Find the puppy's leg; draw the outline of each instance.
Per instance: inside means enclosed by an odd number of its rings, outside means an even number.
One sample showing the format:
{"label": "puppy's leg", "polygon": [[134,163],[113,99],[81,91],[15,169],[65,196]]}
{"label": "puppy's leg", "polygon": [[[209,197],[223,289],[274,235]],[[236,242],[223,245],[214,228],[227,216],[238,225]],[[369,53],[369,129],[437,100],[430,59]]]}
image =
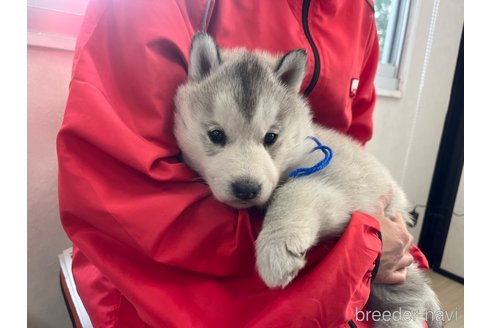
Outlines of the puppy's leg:
{"label": "puppy's leg", "polygon": [[[273,196],[264,220],[263,227],[256,242],[257,270],[268,287],[285,287],[305,265],[304,256],[307,250],[315,244],[320,234],[327,236],[327,232],[342,231],[346,225],[329,218],[340,216],[341,211],[336,209],[340,202],[340,195],[334,190],[321,183],[318,179],[306,177],[288,181],[276,190]],[[348,220],[346,212],[344,216],[347,222]]]}

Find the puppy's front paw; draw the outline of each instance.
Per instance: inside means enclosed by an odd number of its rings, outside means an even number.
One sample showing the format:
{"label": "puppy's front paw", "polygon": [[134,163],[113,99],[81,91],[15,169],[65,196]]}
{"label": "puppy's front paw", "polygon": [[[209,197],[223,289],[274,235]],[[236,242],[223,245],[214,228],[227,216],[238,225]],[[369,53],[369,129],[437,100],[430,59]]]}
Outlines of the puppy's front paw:
{"label": "puppy's front paw", "polygon": [[309,234],[295,233],[291,232],[283,234],[278,232],[271,232],[263,230],[260,234],[256,242],[257,269],[260,276],[267,286],[271,288],[280,287],[285,287],[297,274],[305,265],[305,261],[304,256],[306,252],[314,243],[314,239]]}

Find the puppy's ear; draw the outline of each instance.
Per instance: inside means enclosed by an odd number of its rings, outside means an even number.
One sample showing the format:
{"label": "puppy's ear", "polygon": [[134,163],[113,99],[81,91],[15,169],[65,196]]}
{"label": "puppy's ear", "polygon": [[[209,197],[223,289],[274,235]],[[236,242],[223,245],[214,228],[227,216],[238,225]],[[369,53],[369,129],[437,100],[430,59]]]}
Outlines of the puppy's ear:
{"label": "puppy's ear", "polygon": [[198,32],[193,38],[190,51],[190,55],[188,69],[188,76],[191,81],[199,81],[206,77],[213,69],[220,65],[221,61],[219,49],[214,40],[211,36],[202,32]]}
{"label": "puppy's ear", "polygon": [[289,52],[282,57],[278,60],[276,70],[275,68],[275,73],[282,83],[298,92],[306,73],[307,57],[307,52],[303,49],[297,49]]}

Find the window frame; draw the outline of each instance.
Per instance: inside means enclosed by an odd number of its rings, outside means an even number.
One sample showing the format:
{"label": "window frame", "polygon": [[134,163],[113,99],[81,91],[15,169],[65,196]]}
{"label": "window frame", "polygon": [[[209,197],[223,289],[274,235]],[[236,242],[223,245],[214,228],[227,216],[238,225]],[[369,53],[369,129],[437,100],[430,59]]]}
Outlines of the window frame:
{"label": "window frame", "polygon": [[409,22],[411,18],[411,12],[414,6],[415,1],[409,0],[394,0],[394,6],[396,6],[396,11],[390,17],[388,23],[386,36],[390,42],[386,41],[382,50],[380,48],[381,56],[376,75],[375,84],[378,95],[394,97],[400,97],[402,86],[402,58],[404,54],[405,43],[408,38]]}

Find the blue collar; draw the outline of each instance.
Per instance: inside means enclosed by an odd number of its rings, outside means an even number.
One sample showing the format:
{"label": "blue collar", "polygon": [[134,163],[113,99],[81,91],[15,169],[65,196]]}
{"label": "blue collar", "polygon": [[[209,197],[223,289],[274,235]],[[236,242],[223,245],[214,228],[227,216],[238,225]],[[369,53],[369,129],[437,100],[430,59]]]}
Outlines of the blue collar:
{"label": "blue collar", "polygon": [[317,150],[321,150],[325,156],[320,162],[311,167],[303,168],[299,168],[294,170],[290,172],[289,177],[294,178],[300,177],[307,176],[322,170],[328,166],[331,161],[333,156],[333,152],[331,148],[322,144],[318,139],[312,136],[306,137],[314,141],[318,145],[309,152],[311,153]]}

